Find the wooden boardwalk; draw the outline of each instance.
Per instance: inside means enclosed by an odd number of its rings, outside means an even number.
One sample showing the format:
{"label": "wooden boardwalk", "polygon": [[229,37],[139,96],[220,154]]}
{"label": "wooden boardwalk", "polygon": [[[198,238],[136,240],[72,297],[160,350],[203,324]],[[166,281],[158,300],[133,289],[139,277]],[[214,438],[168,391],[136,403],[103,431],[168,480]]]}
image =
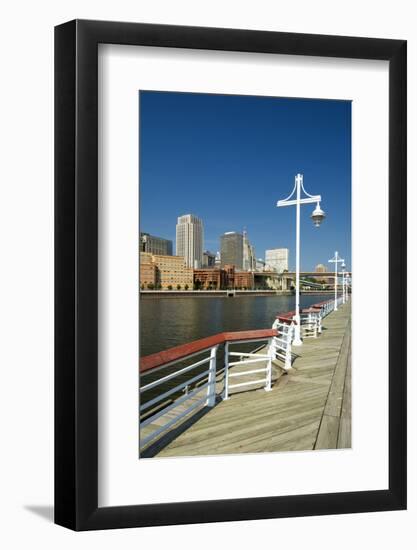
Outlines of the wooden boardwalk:
{"label": "wooden boardwalk", "polygon": [[[350,301],[326,317],[323,322],[323,333],[317,338],[305,339],[303,346],[292,348],[297,355],[288,374],[284,374],[278,361],[274,366],[274,382],[272,391],[266,392],[261,388],[232,393],[229,400],[220,402],[213,408],[205,408],[173,430],[144,452],[142,456],[168,457],[305,450],[351,448],[351,352]],[[223,381],[221,377],[218,381],[218,392],[222,389]]]}

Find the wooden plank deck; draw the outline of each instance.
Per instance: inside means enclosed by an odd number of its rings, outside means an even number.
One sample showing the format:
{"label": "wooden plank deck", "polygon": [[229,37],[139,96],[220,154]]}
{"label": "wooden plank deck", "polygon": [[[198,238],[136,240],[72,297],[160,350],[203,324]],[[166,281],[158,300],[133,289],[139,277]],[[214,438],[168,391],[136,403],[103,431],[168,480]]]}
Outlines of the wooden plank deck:
{"label": "wooden plank deck", "polygon": [[[174,428],[141,455],[164,457],[306,450],[344,448],[351,448],[351,366],[350,301],[323,319],[323,334],[317,338],[305,339],[303,346],[292,348],[297,355],[290,373],[284,374],[277,361],[274,366],[273,389],[269,392],[257,387],[234,393],[229,400],[221,401],[213,408],[204,408],[191,418]],[[218,379],[218,392],[222,390],[223,378]],[[236,377],[232,383],[245,380]],[[261,368],[261,364],[250,365],[255,368]]]}

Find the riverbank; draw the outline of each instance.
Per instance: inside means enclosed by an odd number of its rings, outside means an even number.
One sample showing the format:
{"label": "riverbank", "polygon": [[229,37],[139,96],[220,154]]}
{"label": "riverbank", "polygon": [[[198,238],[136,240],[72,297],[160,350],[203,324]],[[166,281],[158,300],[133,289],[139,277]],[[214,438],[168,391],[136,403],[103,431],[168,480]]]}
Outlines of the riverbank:
{"label": "riverbank", "polygon": [[[214,298],[225,297],[254,296],[289,296],[293,295],[293,291],[289,290],[206,290],[189,290],[185,291],[177,290],[140,290],[140,297],[161,297],[165,298],[184,297],[210,297]],[[333,295],[335,291],[310,290],[312,291],[302,291],[301,294],[310,295]]]}

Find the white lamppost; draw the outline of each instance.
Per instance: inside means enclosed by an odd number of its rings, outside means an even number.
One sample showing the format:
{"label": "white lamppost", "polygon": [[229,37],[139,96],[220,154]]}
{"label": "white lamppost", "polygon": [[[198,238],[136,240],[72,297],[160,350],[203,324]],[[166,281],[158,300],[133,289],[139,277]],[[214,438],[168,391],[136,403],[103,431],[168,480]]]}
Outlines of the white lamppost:
{"label": "white lamppost", "polygon": [[[289,206],[296,205],[296,293],[295,314],[294,319],[296,323],[295,327],[293,345],[302,345],[301,337],[300,314],[299,302],[300,290],[300,204],[317,203],[316,207],[311,216],[315,226],[318,228],[325,217],[325,213],[321,210],[320,206],[321,196],[319,195],[313,196],[306,192],[303,185],[303,175],[298,173],[295,177],[295,184],[293,190],[289,196],[285,199],[277,202],[277,207]],[[304,192],[305,196],[301,199],[301,190]]]}
{"label": "white lamppost", "polygon": [[338,272],[338,263],[340,263],[344,264],[344,260],[343,259],[339,257],[338,253],[336,250],[334,258],[327,260],[331,263],[335,263],[335,294],[334,311],[338,311],[337,304],[337,292]]}

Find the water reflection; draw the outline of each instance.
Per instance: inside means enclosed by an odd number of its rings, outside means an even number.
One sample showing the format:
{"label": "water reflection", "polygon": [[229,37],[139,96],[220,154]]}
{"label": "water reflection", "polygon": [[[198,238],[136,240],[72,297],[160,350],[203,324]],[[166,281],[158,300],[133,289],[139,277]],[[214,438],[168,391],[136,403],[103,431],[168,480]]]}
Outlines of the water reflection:
{"label": "water reflection", "polygon": [[[145,356],[165,349],[224,331],[234,331],[255,329],[270,328],[277,314],[284,313],[294,308],[294,296],[247,296],[231,298],[219,297],[175,297],[141,296],[140,303],[140,346],[141,356]],[[309,294],[300,296],[300,307],[306,307],[329,297]]]}

